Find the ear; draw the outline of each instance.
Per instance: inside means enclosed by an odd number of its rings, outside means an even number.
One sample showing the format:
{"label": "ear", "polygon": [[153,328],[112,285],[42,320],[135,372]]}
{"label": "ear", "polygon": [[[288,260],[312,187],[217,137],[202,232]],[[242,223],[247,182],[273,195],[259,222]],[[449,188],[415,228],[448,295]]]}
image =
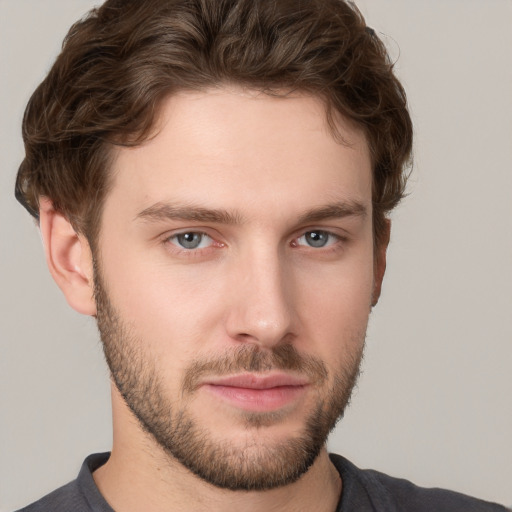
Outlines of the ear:
{"label": "ear", "polygon": [[66,217],[54,209],[52,202],[48,198],[40,197],[40,226],[45,252],[48,267],[53,278],[63,293],[69,305],[77,311],[83,314],[92,316],[96,314],[96,309],[94,297],[94,288],[92,255],[89,244],[84,236],[78,235]]}
{"label": "ear", "polygon": [[372,299],[372,307],[378,303],[381,293],[382,284],[386,268],[386,258],[387,248],[389,244],[390,236],[391,223],[389,219],[385,219],[385,224],[381,239],[378,246],[375,247],[374,264],[374,281]]}

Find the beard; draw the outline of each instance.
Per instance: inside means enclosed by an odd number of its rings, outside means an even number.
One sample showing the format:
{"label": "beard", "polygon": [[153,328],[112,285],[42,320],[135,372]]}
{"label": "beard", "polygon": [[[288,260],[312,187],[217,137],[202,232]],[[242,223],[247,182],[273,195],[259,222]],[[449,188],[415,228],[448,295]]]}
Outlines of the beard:
{"label": "beard", "polygon": [[[357,380],[364,347],[364,333],[354,336],[349,344],[355,351],[346,355],[343,366],[328,385],[328,373],[325,363],[317,358],[299,353],[291,343],[281,343],[270,349],[262,349],[254,344],[245,343],[214,359],[196,359],[187,367],[181,382],[181,404],[170,397],[162,380],[157,361],[144,348],[143,340],[137,338],[120,316],[111,302],[99,268],[95,261],[95,297],[97,309],[97,323],[112,379],[127,405],[137,419],[143,430],[154,439],[172,461],[177,461],[201,479],[217,487],[236,491],[267,490],[293,483],[309,470],[324,446],[329,434],[343,414]],[[260,434],[265,427],[278,424],[286,413],[280,411],[270,412],[239,411],[248,435],[244,445],[236,444],[227,436],[222,439],[222,432],[212,432],[198,421],[187,407],[187,402],[193,398],[203,377],[228,375],[240,372],[263,372],[271,370],[294,371],[306,376],[317,392],[315,403],[305,418],[301,432],[290,432],[289,438],[278,440]]]}

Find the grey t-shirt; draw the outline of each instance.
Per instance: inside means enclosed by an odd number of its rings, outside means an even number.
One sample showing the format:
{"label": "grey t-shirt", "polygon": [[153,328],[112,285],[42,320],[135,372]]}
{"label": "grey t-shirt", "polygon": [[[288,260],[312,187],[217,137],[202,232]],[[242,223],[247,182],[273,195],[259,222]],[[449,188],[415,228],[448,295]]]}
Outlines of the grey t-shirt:
{"label": "grey t-shirt", "polygon": [[[476,499],[455,492],[439,489],[427,489],[419,487],[406,480],[393,478],[374,470],[361,470],[340,455],[330,454],[331,459],[341,476],[343,484],[343,492],[336,512],[508,512],[505,507]],[[33,504],[17,512],[114,512],[100,493],[92,476],[93,471],[108,461],[109,453],[89,455],[84,462],[77,479],[54,491]]]}

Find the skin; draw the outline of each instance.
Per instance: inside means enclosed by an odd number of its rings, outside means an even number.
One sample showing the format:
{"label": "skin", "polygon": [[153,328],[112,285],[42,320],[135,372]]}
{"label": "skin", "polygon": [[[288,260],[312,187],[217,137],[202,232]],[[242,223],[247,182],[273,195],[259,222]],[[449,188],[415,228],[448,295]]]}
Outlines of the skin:
{"label": "skin", "polygon": [[[113,169],[113,180],[103,213],[97,259],[108,296],[118,315],[158,374],[164,394],[174,408],[184,409],[215,442],[225,442],[255,458],[263,447],[274,447],[298,436],[317,402],[331,390],[340,371],[358,365],[371,306],[377,302],[385,267],[385,246],[374,248],[372,234],[371,163],[364,133],[342,118],[337,125],[347,145],[335,141],[326,125],[324,105],[318,98],[297,94],[279,98],[236,88],[221,88],[202,92],[183,92],[170,97],[163,105],[155,137],[137,148],[116,148]],[[310,469],[294,483],[266,491],[232,491],[215,487],[194,475],[173,458],[143,429],[113,383],[112,390],[114,437],[111,459],[93,475],[100,490],[115,510],[210,510],[335,510],[343,484],[323,448]],[[243,390],[236,401],[205,384],[184,399],[183,380],[192,361],[218,359],[242,347],[255,347],[266,353],[283,344],[290,344],[302,355],[323,362],[327,377],[319,383],[309,382],[277,406],[264,392],[256,410]],[[49,268],[71,306],[84,314],[95,315],[93,261],[88,243],[44,197],[41,201],[41,226]],[[184,249],[177,234],[204,233],[198,249]],[[247,423],[247,407],[253,416],[275,413],[275,419],[256,426]],[[197,218],[197,208],[227,212],[223,218]],[[325,246],[311,246],[311,232],[320,232],[327,237]],[[272,368],[266,376],[284,373]]]}

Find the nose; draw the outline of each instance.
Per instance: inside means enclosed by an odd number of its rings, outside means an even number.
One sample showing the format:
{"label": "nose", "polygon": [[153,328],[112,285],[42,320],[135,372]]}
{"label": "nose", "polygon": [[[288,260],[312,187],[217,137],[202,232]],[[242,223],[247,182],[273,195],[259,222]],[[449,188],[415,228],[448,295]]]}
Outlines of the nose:
{"label": "nose", "polygon": [[242,342],[253,343],[263,347],[269,348],[285,341],[290,342],[297,334],[298,322],[294,304],[293,281],[293,273],[277,250],[273,251],[269,249],[260,251],[258,255],[254,252],[243,259],[233,276],[230,293],[231,297],[226,326],[229,335],[232,339]]}

